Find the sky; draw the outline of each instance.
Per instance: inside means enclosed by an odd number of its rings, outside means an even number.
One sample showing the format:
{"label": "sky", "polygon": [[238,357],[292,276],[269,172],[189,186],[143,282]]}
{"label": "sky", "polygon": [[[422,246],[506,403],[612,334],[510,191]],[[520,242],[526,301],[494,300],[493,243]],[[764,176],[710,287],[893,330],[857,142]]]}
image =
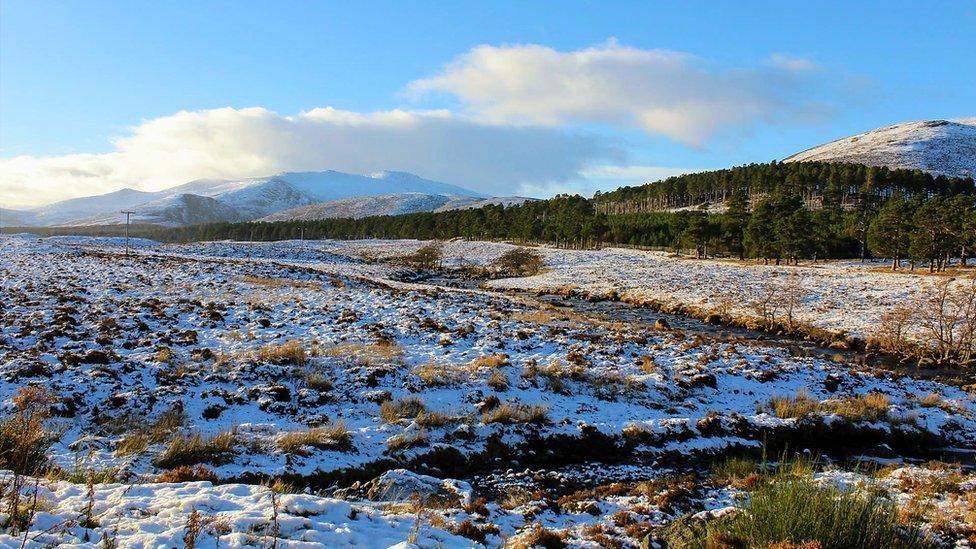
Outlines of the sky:
{"label": "sky", "polygon": [[684,172],[773,160],[840,137],[903,121],[976,116],[976,1],[904,2],[673,2],[555,1],[431,2],[87,1],[1,0],[0,5],[0,207],[27,208],[57,200],[130,188],[157,190],[196,179],[257,177],[287,171],[332,169],[360,173],[397,169],[496,195],[548,196],[562,192],[592,193]]}

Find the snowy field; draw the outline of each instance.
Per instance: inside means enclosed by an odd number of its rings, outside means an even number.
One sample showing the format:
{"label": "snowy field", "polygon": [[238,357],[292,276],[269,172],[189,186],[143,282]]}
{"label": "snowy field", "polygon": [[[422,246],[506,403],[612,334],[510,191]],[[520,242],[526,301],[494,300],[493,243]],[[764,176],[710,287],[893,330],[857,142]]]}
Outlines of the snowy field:
{"label": "snowy field", "polygon": [[[787,350],[753,341],[725,342],[646,326],[593,319],[527,299],[484,290],[464,290],[394,282],[398,268],[377,260],[411,253],[421,242],[392,242],[156,245],[142,241],[127,258],[114,239],[41,239],[22,237],[0,241],[0,391],[4,414],[16,413],[16,396],[27,387],[44,388],[55,400],[48,426],[59,434],[47,454],[62,475],[15,487],[41,501],[27,534],[6,529],[6,544],[100,546],[104,537],[130,547],[180,546],[188,532],[199,532],[199,547],[226,546],[336,546],[501,546],[551,530],[571,545],[598,546],[609,538],[625,548],[680,515],[732,506],[742,495],[726,486],[697,481],[678,505],[661,499],[692,463],[711,463],[727,451],[757,449],[767,438],[804,442],[811,421],[823,433],[847,433],[834,447],[814,445],[812,451],[830,455],[845,448],[898,462],[915,447],[976,448],[976,401],[964,388],[819,359],[792,357]],[[543,289],[571,285],[593,293],[610,291],[702,305],[756,291],[762,281],[800,270],[811,293],[804,312],[816,325],[863,334],[890,304],[927,283],[926,277],[875,273],[847,264],[796,268],[754,267],[671,259],[662,255],[611,249],[592,252],[543,251],[548,271],[536,277],[493,281],[495,288]],[[498,243],[449,243],[445,251],[452,265],[485,264],[508,248]],[[813,417],[787,417],[774,404],[781,397],[816,403]],[[906,487],[887,478],[875,479],[897,499]],[[964,536],[961,518],[933,535]],[[934,511],[958,504],[930,494]],[[969,491],[974,480],[961,472],[952,481]],[[78,480],[93,470],[101,476],[91,487]],[[871,396],[871,413],[853,410]],[[6,475],[0,494],[9,494],[12,475]],[[617,482],[618,489],[593,491],[592,487]],[[929,474],[915,464],[904,475]]]}
{"label": "snowy field", "polygon": [[[863,337],[872,334],[885,312],[930,290],[940,278],[907,271],[907,267],[896,273],[885,271],[891,265],[878,262],[832,261],[796,266],[745,264],[732,261],[677,258],[665,253],[613,248],[583,251],[543,248],[535,248],[545,259],[545,273],[530,277],[489,281],[491,288],[551,291],[575,290],[582,295],[605,296],[613,292],[622,299],[635,303],[653,301],[673,305],[688,305],[707,309],[725,309],[737,314],[756,315],[755,303],[773,287],[785,285],[792,276],[805,291],[796,314],[799,320],[827,330]],[[451,241],[444,245],[446,266],[486,265],[514,246],[502,243]],[[337,242],[323,246],[336,253],[380,258],[399,257],[420,248],[425,243],[411,240],[373,241]]]}

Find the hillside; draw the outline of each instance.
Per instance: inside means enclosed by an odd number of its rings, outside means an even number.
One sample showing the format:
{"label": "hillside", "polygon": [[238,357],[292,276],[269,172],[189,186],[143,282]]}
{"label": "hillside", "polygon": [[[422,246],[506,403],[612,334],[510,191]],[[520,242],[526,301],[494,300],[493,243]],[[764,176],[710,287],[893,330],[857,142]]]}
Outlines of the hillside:
{"label": "hillside", "polygon": [[492,204],[509,206],[522,203],[529,199],[522,197],[502,197],[484,198],[465,196],[418,193],[397,193],[384,195],[347,198],[323,202],[277,212],[258,220],[267,222],[282,221],[307,221],[324,219],[351,218],[357,219],[366,217],[396,215],[425,212],[437,212],[471,208],[478,208]]}
{"label": "hillside", "polygon": [[971,177],[976,175],[976,117],[948,120],[934,120],[903,123],[877,129],[837,140],[803,151],[786,158],[785,162],[819,161],[850,162],[893,169],[917,169],[937,175],[952,177]]}

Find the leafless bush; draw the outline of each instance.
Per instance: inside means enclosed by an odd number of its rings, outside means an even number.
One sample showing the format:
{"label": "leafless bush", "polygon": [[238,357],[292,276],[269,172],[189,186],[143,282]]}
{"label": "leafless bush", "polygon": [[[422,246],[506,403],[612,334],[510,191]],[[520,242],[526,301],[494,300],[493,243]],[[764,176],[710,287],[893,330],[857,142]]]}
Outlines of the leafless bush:
{"label": "leafless bush", "polygon": [[915,324],[919,311],[917,303],[904,303],[896,306],[882,315],[880,322],[873,334],[872,339],[882,351],[892,353],[907,353],[911,348],[908,337],[911,327]]}
{"label": "leafless bush", "polygon": [[753,303],[753,309],[761,317],[766,330],[772,330],[780,323],[787,331],[794,331],[797,327],[796,315],[808,294],[801,277],[795,273],[791,273],[784,281],[771,281],[763,285],[760,289],[759,296]]}
{"label": "leafless bush", "polygon": [[940,363],[957,362],[964,365],[972,364],[976,347],[976,278],[961,284],[952,284],[952,278],[937,283],[933,292],[921,302],[918,321],[924,343],[928,345],[933,359]]}
{"label": "leafless bush", "polygon": [[433,270],[440,267],[443,256],[443,245],[439,242],[433,242],[424,246],[415,252],[401,258],[401,262],[407,266],[417,270]]}
{"label": "leafless bush", "polygon": [[518,247],[506,252],[492,262],[490,268],[496,275],[517,277],[526,276],[531,276],[539,273],[543,264],[542,256],[537,252],[528,248]]}

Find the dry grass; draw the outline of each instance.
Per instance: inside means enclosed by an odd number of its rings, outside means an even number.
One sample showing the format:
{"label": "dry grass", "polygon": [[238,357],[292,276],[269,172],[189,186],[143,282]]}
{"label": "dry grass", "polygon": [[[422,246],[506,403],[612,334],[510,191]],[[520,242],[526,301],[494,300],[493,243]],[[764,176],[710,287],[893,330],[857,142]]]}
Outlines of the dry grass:
{"label": "dry grass", "polygon": [[439,428],[460,421],[461,418],[440,412],[432,411],[424,411],[417,415],[415,420],[419,426],[426,428]]}
{"label": "dry grass", "polygon": [[387,447],[390,452],[396,452],[428,444],[428,438],[425,431],[421,430],[413,433],[404,433],[390,437],[387,441]]}
{"label": "dry grass", "polygon": [[542,405],[508,404],[502,404],[486,411],[482,415],[482,423],[486,425],[494,423],[511,424],[544,424],[549,423],[548,408]]}
{"label": "dry grass", "polygon": [[234,281],[242,282],[253,285],[277,288],[285,287],[302,288],[318,288],[322,287],[319,283],[312,281],[283,278],[262,277],[245,275],[245,276],[236,277]]}
{"label": "dry grass", "polygon": [[302,342],[298,340],[291,340],[284,343],[278,344],[269,344],[262,347],[257,351],[257,355],[258,359],[264,362],[280,365],[285,365],[289,364],[299,366],[304,366],[308,359],[308,355]]}
{"label": "dry grass", "polygon": [[505,353],[492,353],[494,354],[480,356],[470,363],[470,368],[473,370],[496,369],[509,365],[509,355]]}
{"label": "dry grass", "polygon": [[529,549],[538,547],[542,547],[546,549],[561,549],[566,547],[565,538],[567,534],[556,532],[537,524],[530,527],[530,529],[512,538],[507,546],[511,549]]}
{"label": "dry grass", "polygon": [[546,325],[554,322],[561,317],[549,311],[537,310],[535,311],[516,311],[510,314],[510,318],[513,320],[533,323],[542,325]]}
{"label": "dry grass", "polygon": [[322,427],[317,427],[302,431],[295,431],[286,433],[280,436],[277,441],[277,446],[280,451],[287,454],[306,456],[311,455],[309,448],[324,450],[351,451],[353,447],[351,432],[347,430],[344,423],[340,421],[335,424]]}
{"label": "dry grass", "polygon": [[118,444],[115,451],[115,455],[121,457],[132,455],[137,455],[146,452],[149,446],[150,440],[148,435],[141,433],[137,433],[124,437]]}
{"label": "dry grass", "polygon": [[465,382],[468,378],[468,374],[465,370],[453,365],[447,365],[434,362],[429,362],[413,368],[412,373],[421,379],[424,384],[429,387],[452,386]]}
{"label": "dry grass", "polygon": [[496,370],[491,373],[486,383],[494,390],[500,392],[508,391],[509,385],[509,380],[506,374],[498,370]]}
{"label": "dry grass", "polygon": [[219,433],[211,438],[205,438],[198,433],[188,436],[178,435],[172,439],[166,449],[153,461],[158,468],[171,469],[181,466],[188,466],[203,463],[214,465],[220,465],[230,462],[236,452],[237,433],[229,431]]}
{"label": "dry grass", "polygon": [[383,402],[380,407],[380,419],[386,423],[394,423],[404,419],[414,419],[426,411],[425,403],[418,397],[405,397],[396,400]]}
{"label": "dry grass", "polygon": [[348,343],[327,348],[321,351],[322,355],[340,359],[351,359],[363,366],[376,366],[394,363],[402,363],[404,351],[396,342],[384,341],[369,344],[361,343]]}
{"label": "dry grass", "polygon": [[834,399],[822,402],[812,398],[806,392],[801,390],[793,397],[772,397],[766,406],[779,418],[799,418],[816,413],[835,414],[852,421],[880,421],[893,419],[889,416],[890,400],[886,395],[878,393],[871,393],[840,399]]}
{"label": "dry grass", "polygon": [[324,374],[318,371],[310,370],[303,373],[303,378],[307,387],[320,392],[329,392],[334,386],[331,380]]}
{"label": "dry grass", "polygon": [[785,419],[792,418],[800,418],[810,414],[823,411],[824,409],[820,402],[811,398],[806,391],[801,390],[793,397],[785,397],[775,396],[770,399],[767,406],[777,417]]}
{"label": "dry grass", "polygon": [[652,356],[641,356],[638,361],[641,371],[647,374],[651,374],[657,372],[659,368],[655,360]]}

